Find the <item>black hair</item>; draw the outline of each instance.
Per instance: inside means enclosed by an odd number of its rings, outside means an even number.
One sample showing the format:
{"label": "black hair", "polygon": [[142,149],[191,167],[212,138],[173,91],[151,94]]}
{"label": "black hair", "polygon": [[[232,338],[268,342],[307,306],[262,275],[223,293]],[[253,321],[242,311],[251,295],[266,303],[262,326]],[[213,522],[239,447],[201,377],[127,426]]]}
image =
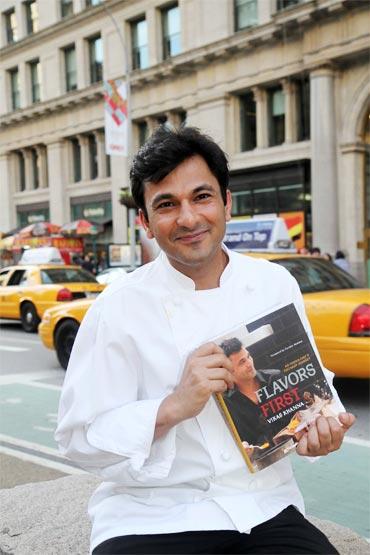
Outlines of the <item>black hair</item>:
{"label": "black hair", "polygon": [[234,337],[234,338],[224,340],[220,345],[220,346],[223,350],[226,356],[228,356],[228,357],[232,354],[238,353],[243,348],[243,344],[242,343],[238,338]]}
{"label": "black hair", "polygon": [[345,259],[345,255],[343,251],[339,250],[336,252],[335,259]]}
{"label": "black hair", "polygon": [[321,254],[321,249],[318,247],[312,247],[310,250],[310,254],[315,254],[313,253],[320,254]]}
{"label": "black hair", "polygon": [[223,150],[208,136],[202,133],[197,128],[184,126],[178,129],[171,129],[163,125],[154,132],[148,140],[139,150],[134,158],[130,172],[131,188],[132,195],[137,207],[141,209],[147,218],[144,196],[145,184],[149,182],[157,183],[163,179],[185,160],[195,155],[199,155],[204,159],[212,173],[218,181],[223,201],[226,206],[226,193],[229,183],[229,171],[227,157]]}

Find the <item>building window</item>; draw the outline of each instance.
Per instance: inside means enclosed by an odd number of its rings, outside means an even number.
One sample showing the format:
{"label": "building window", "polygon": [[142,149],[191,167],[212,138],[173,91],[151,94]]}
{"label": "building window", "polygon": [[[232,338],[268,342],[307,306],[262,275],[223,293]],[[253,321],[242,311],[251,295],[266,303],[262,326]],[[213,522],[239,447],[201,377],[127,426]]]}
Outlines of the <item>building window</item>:
{"label": "building window", "polygon": [[32,181],[33,189],[38,189],[40,184],[39,166],[38,155],[36,149],[32,148],[34,149],[31,149],[32,172]]}
{"label": "building window", "polygon": [[27,34],[31,34],[38,31],[38,13],[36,0],[30,0],[24,3],[26,16],[26,26]]}
{"label": "building window", "polygon": [[71,91],[77,89],[77,79],[76,56],[76,51],[74,45],[64,49],[64,57],[65,73],[65,77],[66,91]]}
{"label": "building window", "polygon": [[10,91],[11,93],[11,104],[12,110],[15,110],[20,108],[20,102],[19,79],[19,75],[18,68],[16,68],[9,70]]}
{"label": "building window", "polygon": [[252,192],[249,190],[245,191],[238,191],[232,193],[232,216],[244,216],[249,215],[249,216],[253,215],[253,211]]}
{"label": "building window", "polygon": [[22,152],[17,152],[18,172],[18,176],[19,180],[18,189],[20,191],[24,191],[26,187],[25,170],[25,162],[24,157]]}
{"label": "building window", "polygon": [[283,10],[290,7],[297,5],[303,1],[301,0],[277,0],[277,11]]}
{"label": "building window", "polygon": [[282,89],[281,87],[278,88],[268,90],[269,125],[269,146],[275,146],[283,143],[285,139],[285,97]]}
{"label": "building window", "polygon": [[139,147],[140,147],[145,143],[149,136],[149,128],[147,122],[143,121],[142,122],[138,122],[137,126],[138,132],[138,137]]}
{"label": "building window", "polygon": [[69,17],[69,16],[73,15],[73,0],[60,0],[60,4],[61,16],[63,18]]}
{"label": "building window", "polygon": [[5,26],[6,35],[6,39],[8,44],[11,44],[17,41],[17,22],[16,18],[15,9],[13,8],[3,14]]}
{"label": "building window", "polygon": [[308,78],[306,78],[301,80],[297,81],[297,104],[298,116],[297,120],[298,126],[298,141],[309,140],[310,138],[310,82]]}
{"label": "building window", "polygon": [[163,59],[165,60],[180,53],[181,51],[180,24],[180,11],[178,6],[175,5],[161,10],[163,43]]}
{"label": "building window", "polygon": [[101,2],[101,0],[86,0],[86,7],[91,7],[99,5]]}
{"label": "building window", "polygon": [[247,151],[255,149],[257,145],[256,124],[256,104],[252,91],[240,96],[240,117],[241,139],[241,151]]}
{"label": "building window", "polygon": [[30,79],[31,85],[31,102],[36,103],[40,101],[41,97],[40,93],[41,83],[41,66],[39,60],[34,60],[36,61],[29,62]]}
{"label": "building window", "polygon": [[149,66],[148,53],[148,37],[147,22],[145,18],[135,21],[131,23],[132,52],[132,69],[144,69]]}
{"label": "building window", "polygon": [[96,179],[98,175],[98,161],[97,144],[95,136],[91,133],[88,137],[89,162],[90,174],[90,179]]}
{"label": "building window", "polygon": [[103,76],[103,53],[102,40],[100,36],[96,36],[88,40],[89,52],[90,78],[90,83],[95,83],[101,81]]}
{"label": "building window", "polygon": [[238,31],[258,24],[258,15],[257,0],[234,0],[235,31]]}
{"label": "building window", "polygon": [[73,182],[77,182],[81,181],[81,149],[80,144],[77,138],[74,138],[70,140],[70,142],[72,151],[73,167]]}

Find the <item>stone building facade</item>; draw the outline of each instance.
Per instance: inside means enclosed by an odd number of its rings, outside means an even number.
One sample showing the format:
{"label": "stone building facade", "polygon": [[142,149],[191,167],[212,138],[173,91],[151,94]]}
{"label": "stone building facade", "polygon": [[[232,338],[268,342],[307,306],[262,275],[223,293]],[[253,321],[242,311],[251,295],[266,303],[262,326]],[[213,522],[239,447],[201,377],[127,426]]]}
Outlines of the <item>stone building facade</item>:
{"label": "stone building facade", "polygon": [[104,146],[103,80],[126,77],[125,44],[131,84],[132,153],[159,123],[195,125],[213,136],[229,154],[235,216],[271,213],[302,214],[306,244],[319,245],[323,252],[334,253],[339,248],[347,252],[353,271],[364,279],[370,239],[369,130],[369,3],[350,0],[119,0],[1,0],[0,99],[0,231],[6,231],[17,226],[44,219],[60,224],[82,217],[104,225],[101,242],[127,242],[127,211],[119,202],[120,189],[127,186],[128,160],[117,156],[106,157]]}

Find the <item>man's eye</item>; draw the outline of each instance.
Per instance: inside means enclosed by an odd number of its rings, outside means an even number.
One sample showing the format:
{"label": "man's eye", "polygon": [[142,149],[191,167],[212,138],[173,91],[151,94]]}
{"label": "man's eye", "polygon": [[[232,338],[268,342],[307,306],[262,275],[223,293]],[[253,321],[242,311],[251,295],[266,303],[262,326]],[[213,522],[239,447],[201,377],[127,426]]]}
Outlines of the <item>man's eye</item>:
{"label": "man's eye", "polygon": [[195,200],[202,200],[210,198],[212,196],[208,193],[202,193],[198,195],[197,195]]}
{"label": "man's eye", "polygon": [[165,201],[163,202],[158,205],[157,204],[157,209],[159,209],[168,208],[173,206],[173,202],[171,201]]}

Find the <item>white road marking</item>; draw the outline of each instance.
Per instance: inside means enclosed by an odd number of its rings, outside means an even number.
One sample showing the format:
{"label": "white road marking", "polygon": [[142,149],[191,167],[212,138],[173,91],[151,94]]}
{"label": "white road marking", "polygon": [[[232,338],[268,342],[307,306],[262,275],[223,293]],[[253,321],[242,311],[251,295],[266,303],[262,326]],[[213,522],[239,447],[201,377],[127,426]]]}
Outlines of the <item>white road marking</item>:
{"label": "white road marking", "polygon": [[9,398],[2,400],[0,400],[0,404],[18,404],[22,403],[22,398],[18,397],[16,398]]}
{"label": "white road marking", "polygon": [[346,443],[360,446],[368,448],[370,448],[370,441],[368,440],[363,439],[359,438],[355,438],[350,436],[345,436],[343,442]]}
{"label": "white road marking", "polygon": [[68,474],[86,474],[88,473],[79,468],[77,468],[61,463],[26,453],[8,447],[0,446],[0,452],[7,455],[12,456],[21,460],[32,463],[59,471]]}
{"label": "white road marking", "polygon": [[5,441],[3,442],[9,443],[17,447],[22,447],[27,449],[36,450],[43,453],[56,456],[61,457],[61,455],[58,450],[59,449],[49,447],[35,443],[20,439],[4,434],[0,434],[0,441]]}
{"label": "white road marking", "polygon": [[[14,342],[18,343],[22,342],[32,344],[38,345],[42,345],[42,343],[40,339],[39,340],[33,339],[26,337],[11,337],[7,336],[6,338],[6,342],[11,341],[9,342]],[[0,344],[1,344],[4,342],[2,341]]]}
{"label": "white road marking", "polygon": [[42,426],[33,426],[32,428],[39,431],[53,433],[55,432],[55,428],[46,427]]}
{"label": "white road marking", "polygon": [[0,351],[17,352],[23,352],[28,351],[31,349],[22,347],[3,346],[1,346],[0,344]]}
{"label": "white road marking", "polygon": [[44,370],[46,371],[23,373],[3,373],[0,377],[0,385],[14,384],[19,383],[23,383],[29,385],[34,385],[38,387],[46,387],[52,389],[60,389],[60,386],[56,386],[51,384],[46,384],[32,383],[36,380],[50,379],[62,376],[65,374],[64,371],[54,370]]}

